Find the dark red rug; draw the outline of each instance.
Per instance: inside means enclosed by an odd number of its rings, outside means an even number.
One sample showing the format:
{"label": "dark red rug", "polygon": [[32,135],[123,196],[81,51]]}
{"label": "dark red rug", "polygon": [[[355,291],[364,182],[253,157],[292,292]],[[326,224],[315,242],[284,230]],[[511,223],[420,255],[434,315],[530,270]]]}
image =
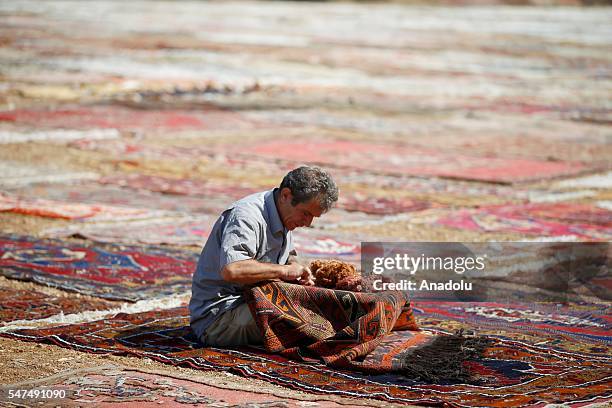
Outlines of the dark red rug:
{"label": "dark red rug", "polygon": [[42,319],[62,313],[66,315],[85,311],[110,309],[114,307],[113,303],[104,300],[86,299],[82,297],[49,295],[38,291],[25,289],[16,289],[8,287],[0,287],[0,322],[5,323],[18,320],[29,320]]}
{"label": "dark red rug", "polygon": [[[587,336],[568,342],[564,334],[550,328],[542,338],[526,337],[521,328],[522,323],[513,324],[505,321],[488,334],[496,339],[496,344],[488,348],[481,360],[472,361],[470,369],[478,376],[475,384],[458,383],[434,384],[415,380],[399,373],[370,375],[348,370],[331,368],[319,363],[309,363],[290,360],[285,357],[250,348],[236,349],[202,348],[192,337],[188,324],[188,309],[182,308],[134,314],[119,314],[111,318],[89,323],[34,330],[21,330],[1,335],[28,341],[43,342],[93,353],[110,353],[146,357],[170,364],[208,370],[223,370],[309,392],[371,398],[425,405],[479,407],[506,407],[539,406],[555,403],[577,406],[610,400],[612,361],[603,347],[607,344],[599,338]],[[418,310],[420,320],[426,322],[426,329],[472,329],[479,333],[479,327],[470,320],[458,322],[454,319],[446,319],[443,313]],[[379,347],[398,344],[415,336],[415,332],[401,331],[388,336]],[[609,334],[611,321],[587,319],[583,322],[550,322],[548,327],[575,325],[604,324]],[[579,341],[592,349],[573,350],[565,346]],[[537,333],[539,329],[536,324],[532,332]]]}
{"label": "dark red rug", "polygon": [[109,299],[134,301],[188,292],[191,285],[191,279],[197,260],[197,253],[155,246],[128,246],[67,242],[59,240],[43,240],[31,237],[15,235],[0,235],[0,274],[9,278],[36,282],[45,285]]}

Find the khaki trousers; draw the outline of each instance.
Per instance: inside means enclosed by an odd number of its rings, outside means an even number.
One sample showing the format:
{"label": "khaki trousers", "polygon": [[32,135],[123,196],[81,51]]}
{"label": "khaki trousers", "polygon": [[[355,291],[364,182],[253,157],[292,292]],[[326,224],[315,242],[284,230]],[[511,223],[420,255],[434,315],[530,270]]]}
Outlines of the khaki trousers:
{"label": "khaki trousers", "polygon": [[253,345],[262,344],[263,340],[262,336],[254,320],[247,304],[243,304],[222,314],[215,321],[205,332],[200,339],[205,346],[224,347],[247,345],[249,344]]}

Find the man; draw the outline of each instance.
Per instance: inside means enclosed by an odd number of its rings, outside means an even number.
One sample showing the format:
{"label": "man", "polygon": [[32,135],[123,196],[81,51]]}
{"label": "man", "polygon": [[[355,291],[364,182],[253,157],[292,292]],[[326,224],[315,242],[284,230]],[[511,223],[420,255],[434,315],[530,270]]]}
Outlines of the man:
{"label": "man", "polygon": [[192,295],[190,303],[190,323],[193,331],[205,346],[232,346],[262,343],[262,338],[243,296],[244,287],[268,280],[280,280],[308,285],[315,284],[309,268],[298,263],[291,232],[296,228],[310,226],[313,220],[329,210],[338,198],[338,189],[328,173],[317,167],[302,166],[289,172],[282,181],[279,188],[250,195],[234,203],[222,213],[213,228],[200,256],[192,284]]}

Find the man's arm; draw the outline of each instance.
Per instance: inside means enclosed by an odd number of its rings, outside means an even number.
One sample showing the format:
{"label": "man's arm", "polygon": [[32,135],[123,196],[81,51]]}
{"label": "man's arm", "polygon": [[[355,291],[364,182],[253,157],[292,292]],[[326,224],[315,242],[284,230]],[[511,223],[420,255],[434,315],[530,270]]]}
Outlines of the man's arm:
{"label": "man's arm", "polygon": [[286,265],[281,265],[261,262],[251,259],[229,263],[221,271],[221,278],[226,281],[242,284],[253,284],[261,281],[272,280],[297,281],[299,278],[301,283],[308,285],[312,280],[312,275],[309,269],[296,262],[293,262]]}

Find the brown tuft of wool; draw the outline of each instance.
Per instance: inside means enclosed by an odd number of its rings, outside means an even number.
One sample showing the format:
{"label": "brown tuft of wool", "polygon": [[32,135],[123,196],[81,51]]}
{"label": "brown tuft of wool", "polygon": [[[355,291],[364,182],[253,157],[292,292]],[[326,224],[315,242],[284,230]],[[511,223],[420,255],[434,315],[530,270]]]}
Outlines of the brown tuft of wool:
{"label": "brown tuft of wool", "polygon": [[311,262],[310,268],[315,278],[315,285],[320,287],[356,291],[361,291],[361,274],[357,272],[354,265],[344,262],[336,260],[316,260]]}

